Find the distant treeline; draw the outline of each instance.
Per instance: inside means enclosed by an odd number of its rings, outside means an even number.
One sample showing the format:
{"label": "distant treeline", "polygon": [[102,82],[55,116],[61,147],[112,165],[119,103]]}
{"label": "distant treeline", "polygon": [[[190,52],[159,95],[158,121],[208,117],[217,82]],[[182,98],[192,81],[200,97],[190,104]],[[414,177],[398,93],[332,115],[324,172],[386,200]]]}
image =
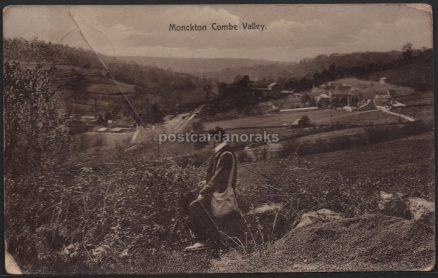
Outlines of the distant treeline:
{"label": "distant treeline", "polygon": [[248,75],[251,79],[256,80],[259,86],[265,86],[273,82],[281,84],[283,88],[294,89],[297,91],[304,90],[321,83],[346,77],[357,77],[361,79],[377,80],[383,76],[389,77],[391,83],[407,86],[422,90],[432,89],[433,83],[433,52],[431,48],[413,49],[411,44],[408,43],[402,47],[400,51],[380,52],[360,52],[344,54],[319,55],[314,58],[304,59],[296,63],[261,64],[256,66],[228,69],[221,71],[207,74],[207,76],[215,77],[225,82],[234,81],[237,75]]}

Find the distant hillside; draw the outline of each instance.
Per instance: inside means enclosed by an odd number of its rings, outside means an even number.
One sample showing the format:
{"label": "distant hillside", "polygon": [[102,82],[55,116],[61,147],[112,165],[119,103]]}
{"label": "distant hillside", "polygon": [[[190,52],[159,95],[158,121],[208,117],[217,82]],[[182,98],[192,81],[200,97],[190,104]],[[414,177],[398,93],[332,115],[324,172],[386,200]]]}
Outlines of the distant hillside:
{"label": "distant hillside", "polygon": [[265,79],[267,83],[275,81],[286,83],[304,79],[311,83],[318,83],[318,81],[323,75],[330,80],[330,76],[334,79],[345,77],[355,76],[364,79],[378,80],[380,77],[385,76],[396,84],[412,87],[423,90],[432,88],[433,80],[433,53],[431,49],[420,50],[412,49],[409,58],[406,58],[404,53],[400,51],[382,52],[362,52],[346,54],[342,54],[320,55],[310,59],[304,59],[297,63],[281,63],[261,64],[253,66],[231,68],[219,71],[205,73],[204,76],[214,78],[218,78],[220,81],[227,82],[234,80],[236,76],[248,75],[252,80],[260,80]]}
{"label": "distant hillside", "polygon": [[118,56],[117,59],[121,61],[142,65],[159,67],[165,69],[170,69],[175,72],[192,73],[201,73],[219,71],[244,67],[251,67],[259,65],[269,65],[276,64],[276,62],[265,60],[239,59],[240,58],[210,58],[206,59],[202,58],[185,58],[157,57],[135,56]]}
{"label": "distant hillside", "polygon": [[53,79],[64,101],[64,112],[77,113],[81,115],[94,115],[94,113],[103,116],[107,113],[118,116],[116,118],[122,118],[128,122],[132,121],[133,113],[129,104],[126,99],[127,97],[138,113],[145,113],[150,106],[154,103],[159,103],[163,99],[151,90],[140,86],[122,82],[118,82],[118,86],[107,76],[106,71],[98,69],[88,69],[67,65],[57,65]]}
{"label": "distant hillside", "polygon": [[[134,106],[137,113],[146,113],[153,104],[157,103],[162,110],[172,111],[177,108],[177,102],[185,104],[204,102],[205,94],[202,89],[209,81],[188,74],[178,73],[151,66],[134,65],[106,56],[101,56],[108,68],[108,72],[92,51],[39,41],[29,41],[22,39],[5,39],[3,47],[5,62],[14,60],[31,67],[37,63],[48,64],[55,64],[57,69],[53,77],[64,102],[62,106],[63,110],[67,112],[78,113],[82,115],[93,115],[96,103],[99,114],[113,113],[121,117],[132,117],[133,112],[126,99]],[[116,86],[111,77],[115,78],[119,86]]]}
{"label": "distant hillside", "polygon": [[273,79],[282,78],[303,78],[305,77],[329,68],[332,64],[343,67],[366,66],[369,64],[387,64],[395,61],[400,58],[400,52],[395,51],[391,52],[371,52],[343,54],[319,55],[313,58],[307,58],[295,63],[276,63],[251,66],[243,66],[236,68],[207,73],[208,76],[215,76],[224,81],[233,80],[234,77],[239,74],[247,74],[253,79],[269,78]]}

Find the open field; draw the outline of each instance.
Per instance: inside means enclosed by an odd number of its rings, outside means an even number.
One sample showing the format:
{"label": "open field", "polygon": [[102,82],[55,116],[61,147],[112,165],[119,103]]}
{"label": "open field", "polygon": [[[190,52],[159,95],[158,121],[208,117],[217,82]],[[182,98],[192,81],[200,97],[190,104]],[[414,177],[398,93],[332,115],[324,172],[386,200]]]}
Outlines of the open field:
{"label": "open field", "polygon": [[407,105],[428,104],[433,104],[433,102],[434,96],[433,91],[427,91],[423,92],[417,92],[413,94],[396,96],[395,97],[396,100]]}
{"label": "open field", "polygon": [[432,105],[420,105],[418,106],[409,106],[405,107],[393,108],[392,111],[403,114],[408,116],[413,117],[416,119],[422,120],[426,122],[431,123],[434,121],[434,106]]}
{"label": "open field", "polygon": [[[366,132],[359,127],[366,127],[391,124],[402,124],[407,121],[400,117],[375,110],[350,112],[328,109],[326,110],[300,111],[284,112],[277,113],[230,120],[205,123],[206,129],[210,129],[219,126],[225,129],[229,134],[262,134],[265,132],[268,134],[278,134],[281,141],[304,136],[307,136],[305,140],[324,140],[325,137],[345,136],[349,134],[362,134]],[[314,127],[303,128],[291,127],[291,124],[297,119],[301,118],[303,115],[307,115]]]}
{"label": "open field", "polygon": [[384,115],[379,111],[365,111],[349,112],[337,110],[325,109],[327,110],[298,111],[282,112],[236,119],[222,121],[210,122],[205,123],[205,127],[208,129],[219,126],[225,129],[237,129],[245,127],[277,126],[284,125],[290,125],[297,119],[304,115],[307,115],[312,123],[317,124],[355,124],[360,125],[379,124],[400,122],[400,118],[395,116],[388,115]]}

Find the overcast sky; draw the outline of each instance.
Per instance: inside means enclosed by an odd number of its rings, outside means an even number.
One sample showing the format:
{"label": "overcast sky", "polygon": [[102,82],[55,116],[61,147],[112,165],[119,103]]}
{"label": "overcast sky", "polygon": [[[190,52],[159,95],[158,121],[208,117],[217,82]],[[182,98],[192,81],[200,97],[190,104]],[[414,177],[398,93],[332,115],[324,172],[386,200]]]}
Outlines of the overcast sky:
{"label": "overcast sky", "polygon": [[[9,7],[4,12],[4,37],[22,37],[28,39],[36,37],[42,40],[82,47],[90,49],[69,14],[71,13],[78,23],[85,37],[97,52],[109,55],[131,55],[169,57],[201,57],[206,58],[223,57],[264,59],[282,61],[297,61],[306,57],[312,57],[320,54],[341,53],[360,51],[383,51],[400,49],[404,43],[411,42],[416,48],[432,46],[432,19],[429,13],[405,5],[391,4],[376,4],[352,5],[339,4],[335,5],[201,5],[169,6],[51,6]],[[265,24],[266,28],[263,32],[242,30],[223,32],[214,31],[192,32],[169,32],[169,24],[182,25],[192,23],[210,26],[214,22],[221,24],[233,23],[241,26],[242,22]]]}

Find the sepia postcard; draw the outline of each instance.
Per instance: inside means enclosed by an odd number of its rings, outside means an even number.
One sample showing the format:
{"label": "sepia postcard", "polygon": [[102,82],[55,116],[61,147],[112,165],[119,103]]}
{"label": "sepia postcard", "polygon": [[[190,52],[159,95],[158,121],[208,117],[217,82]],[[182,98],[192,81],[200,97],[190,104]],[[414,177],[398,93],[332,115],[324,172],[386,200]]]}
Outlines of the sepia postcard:
{"label": "sepia postcard", "polygon": [[6,6],[3,11],[3,90],[5,210],[5,266],[9,274],[122,274],[404,271],[431,271],[435,264],[435,179],[432,6],[423,4],[211,4],[207,5],[82,5],[60,6],[40,5]]}

